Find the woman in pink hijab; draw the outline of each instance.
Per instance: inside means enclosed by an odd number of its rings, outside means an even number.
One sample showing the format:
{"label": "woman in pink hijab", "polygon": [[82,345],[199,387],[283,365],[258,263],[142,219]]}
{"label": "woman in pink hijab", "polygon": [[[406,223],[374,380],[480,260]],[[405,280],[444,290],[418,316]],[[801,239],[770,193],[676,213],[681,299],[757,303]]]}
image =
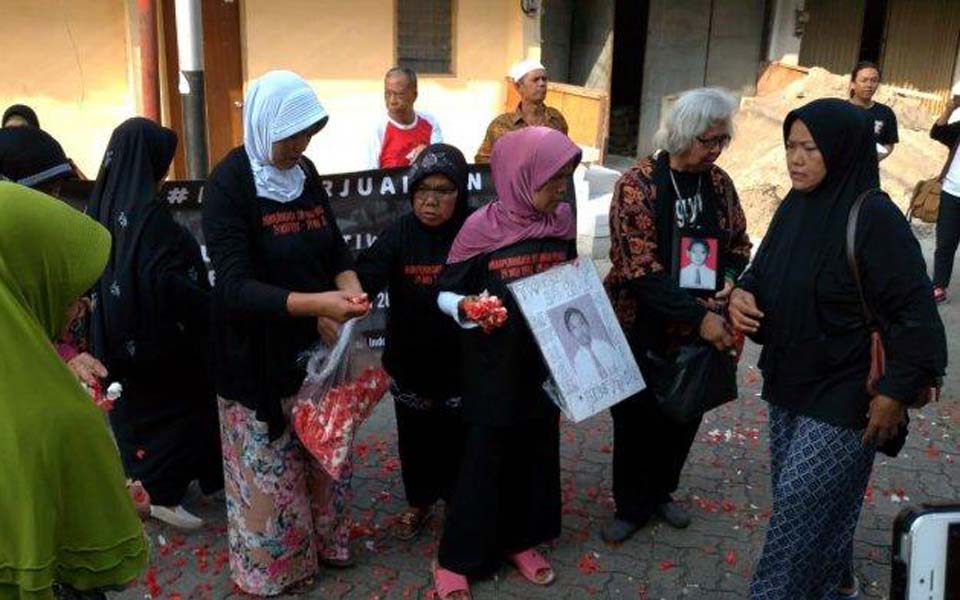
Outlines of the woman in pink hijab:
{"label": "woman in pink hijab", "polygon": [[[467,426],[464,453],[433,572],[439,598],[470,598],[467,576],[492,575],[505,560],[516,566],[525,578],[537,585],[549,585],[555,574],[536,546],[560,536],[561,507],[558,410],[541,388],[549,374],[533,337],[507,287],[507,283],[537,273],[575,257],[575,219],[570,205],[564,202],[569,177],[580,160],[580,150],[566,135],[546,127],[530,127],[504,135],[493,148],[491,168],[498,199],[470,216],[457,236],[440,279],[439,306],[462,326],[464,392],[461,410]],[[485,291],[502,299],[509,316],[505,323],[488,333],[468,320],[463,310],[463,300]]]}

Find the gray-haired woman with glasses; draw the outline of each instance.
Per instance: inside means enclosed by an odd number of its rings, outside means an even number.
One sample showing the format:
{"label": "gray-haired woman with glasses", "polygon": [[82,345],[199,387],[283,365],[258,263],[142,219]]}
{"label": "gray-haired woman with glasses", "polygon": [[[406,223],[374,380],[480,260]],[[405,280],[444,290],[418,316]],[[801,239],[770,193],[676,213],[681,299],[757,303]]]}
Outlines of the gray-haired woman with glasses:
{"label": "gray-haired woman with glasses", "polygon": [[[638,362],[651,350],[662,355],[700,338],[720,349],[732,348],[733,338],[725,319],[718,314],[750,257],[751,244],[746,233],[746,220],[731,178],[714,164],[731,139],[736,100],[730,93],[711,87],[684,92],[672,108],[654,142],[663,150],[641,160],[621,177],[616,185],[610,211],[612,269],[604,283]],[[613,407],[614,435],[613,488],[617,514],[601,531],[604,541],[618,543],[626,540],[656,514],[671,525],[682,529],[690,523],[688,512],[671,498],[700,422],[677,424],[663,415],[649,389]]]}

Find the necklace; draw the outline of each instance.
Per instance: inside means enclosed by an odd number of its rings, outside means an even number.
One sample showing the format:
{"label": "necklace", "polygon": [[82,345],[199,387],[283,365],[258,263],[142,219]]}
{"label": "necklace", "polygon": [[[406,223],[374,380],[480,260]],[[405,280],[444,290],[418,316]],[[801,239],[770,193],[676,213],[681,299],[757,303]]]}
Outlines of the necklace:
{"label": "necklace", "polygon": [[677,226],[682,227],[692,225],[697,221],[702,210],[702,199],[701,194],[702,174],[698,175],[696,192],[692,197],[684,198],[680,191],[672,169],[669,172],[671,181],[677,197],[677,201],[675,205]]}

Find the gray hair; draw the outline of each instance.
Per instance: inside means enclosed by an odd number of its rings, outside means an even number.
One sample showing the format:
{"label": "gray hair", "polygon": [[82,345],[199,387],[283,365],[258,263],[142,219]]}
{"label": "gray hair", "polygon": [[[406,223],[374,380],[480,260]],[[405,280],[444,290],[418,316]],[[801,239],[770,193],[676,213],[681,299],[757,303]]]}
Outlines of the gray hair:
{"label": "gray hair", "polygon": [[417,89],[417,74],[412,68],[401,66],[394,66],[387,71],[384,77],[385,80],[393,76],[400,75],[406,76],[411,85],[415,89]]}
{"label": "gray hair", "polygon": [[728,91],[722,88],[710,87],[690,90],[681,94],[662,123],[654,138],[655,145],[671,154],[679,154],[689,149],[697,136],[701,135],[711,127],[719,125],[724,126],[729,134],[733,135],[733,126],[732,119],[738,107],[736,98]]}

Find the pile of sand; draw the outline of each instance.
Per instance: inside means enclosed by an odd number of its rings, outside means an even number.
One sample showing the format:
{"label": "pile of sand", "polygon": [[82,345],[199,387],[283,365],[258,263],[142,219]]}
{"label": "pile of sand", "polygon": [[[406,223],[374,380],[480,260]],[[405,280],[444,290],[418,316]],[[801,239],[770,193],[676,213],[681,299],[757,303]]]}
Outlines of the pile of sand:
{"label": "pile of sand", "polygon": [[[790,84],[778,93],[766,96],[744,98],[740,111],[735,119],[736,136],[731,146],[724,152],[719,163],[732,177],[739,192],[747,218],[750,235],[757,241],[762,237],[779,202],[789,189],[782,139],[782,121],[789,111],[817,98],[828,97],[847,97],[848,77],[834,74],[819,68],[813,68],[807,77]],[[916,181],[937,176],[947,155],[947,148],[929,138],[929,129],[937,116],[922,108],[918,99],[898,95],[888,88],[881,87],[875,99],[892,107],[898,118],[900,142],[890,157],[880,164],[883,188],[905,212]],[[929,233],[929,227],[920,227],[916,229],[921,236]]]}

